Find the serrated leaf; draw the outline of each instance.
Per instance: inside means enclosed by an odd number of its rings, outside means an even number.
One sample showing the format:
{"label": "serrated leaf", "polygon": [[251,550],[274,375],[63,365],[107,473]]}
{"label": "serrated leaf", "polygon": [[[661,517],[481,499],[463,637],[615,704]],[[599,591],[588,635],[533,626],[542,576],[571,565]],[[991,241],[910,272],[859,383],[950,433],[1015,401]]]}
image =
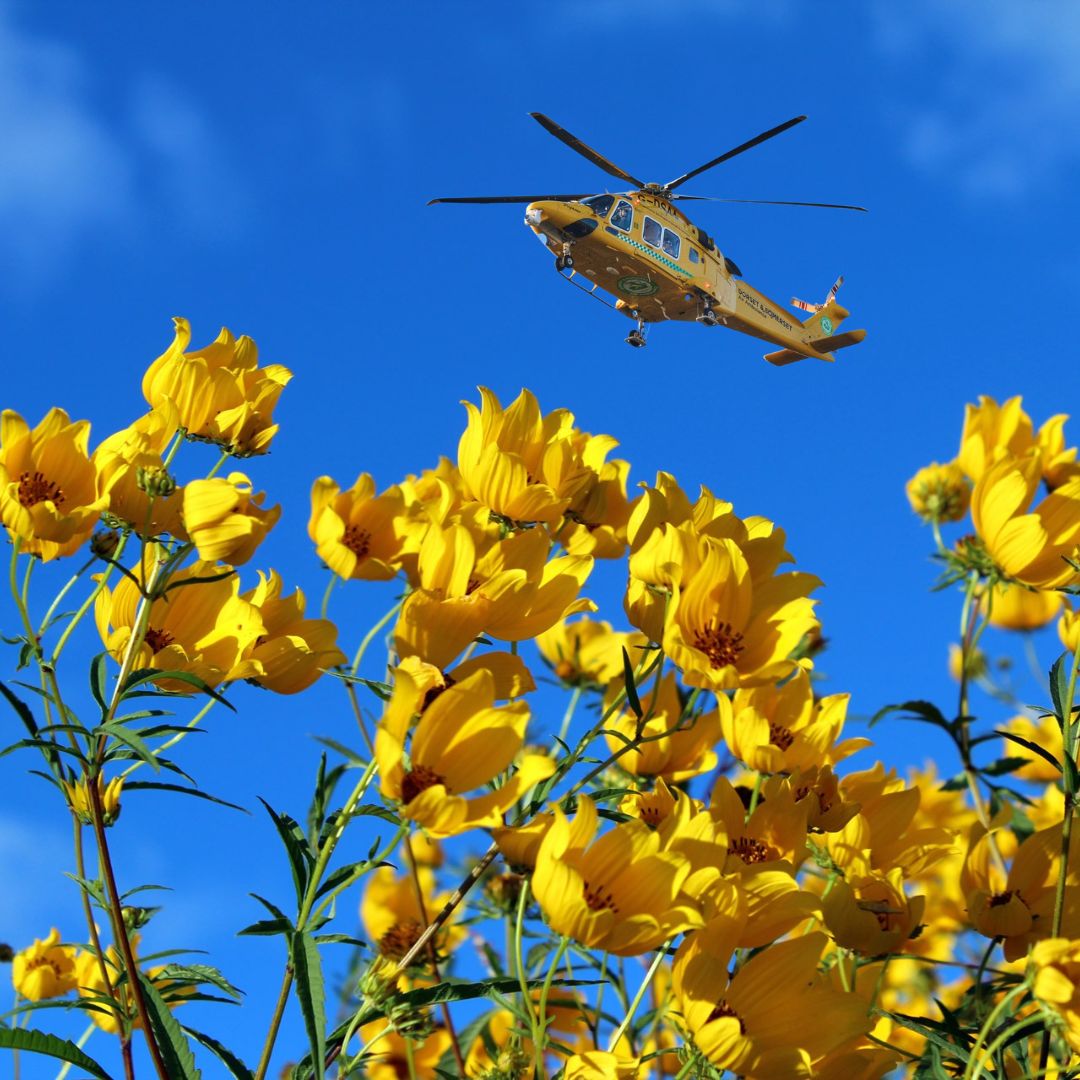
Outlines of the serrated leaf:
{"label": "serrated leaf", "polygon": [[254,1080],[254,1075],[241,1059],[217,1040],[184,1024],[183,1030],[202,1045],[215,1054],[236,1080]]}
{"label": "serrated leaf", "polygon": [[133,752],[138,759],[151,766],[156,771],[160,771],[160,763],[144,740],[138,735],[123,725],[113,722],[101,725],[95,729],[96,733],[109,735],[125,745]]}
{"label": "serrated leaf", "polygon": [[167,964],[155,978],[185,982],[195,985],[207,984],[212,985],[233,997],[238,999],[243,996],[243,992],[234,986],[222,975],[220,971],[211,965],[199,964],[180,965],[176,964]]}
{"label": "serrated leaf", "polygon": [[311,1048],[311,1059],[316,1080],[322,1080],[325,1074],[326,1034],[325,995],[320,957],[317,945],[311,935],[306,932],[300,932],[292,935],[291,960],[295,981],[295,990],[301,1009]]}
{"label": "serrated leaf", "polygon": [[145,1002],[153,1036],[171,1080],[200,1080],[201,1072],[197,1067],[188,1039],[155,985],[142,970],[136,972]]}
{"label": "serrated leaf", "polygon": [[1063,728],[1071,719],[1065,715],[1065,702],[1068,695],[1068,688],[1072,656],[1071,652],[1064,652],[1054,662],[1049,673],[1049,682],[1051,697],[1059,723]]}
{"label": "serrated leaf", "polygon": [[953,1058],[965,1064],[969,1061],[970,1055],[967,1049],[945,1038],[938,1029],[940,1025],[935,1024],[931,1021],[881,1009],[874,1010],[903,1027],[916,1032]]}
{"label": "serrated leaf", "polygon": [[0,1027],[0,1048],[39,1054],[52,1057],[75,1065],[99,1080],[112,1080],[110,1074],[97,1062],[72,1042],[44,1032],[19,1028]]}
{"label": "serrated leaf", "polygon": [[298,903],[302,903],[307,886],[310,871],[314,861],[311,855],[307,841],[298,823],[288,815],[278,813],[264,800],[260,797],[260,801],[268,812],[286,849],[290,864]]}
{"label": "serrated leaf", "polygon": [[979,770],[984,776],[997,776],[1008,775],[1030,764],[1030,759],[1025,757],[1005,757],[995,761]]}
{"label": "serrated leaf", "polygon": [[260,895],[253,892],[249,894],[266,908],[274,917],[288,921],[287,917],[282,910],[271,902]]}
{"label": "serrated leaf", "polygon": [[624,645],[622,649],[624,685],[626,692],[627,703],[639,721],[643,719],[644,714],[638,696],[633,668],[628,652]]}

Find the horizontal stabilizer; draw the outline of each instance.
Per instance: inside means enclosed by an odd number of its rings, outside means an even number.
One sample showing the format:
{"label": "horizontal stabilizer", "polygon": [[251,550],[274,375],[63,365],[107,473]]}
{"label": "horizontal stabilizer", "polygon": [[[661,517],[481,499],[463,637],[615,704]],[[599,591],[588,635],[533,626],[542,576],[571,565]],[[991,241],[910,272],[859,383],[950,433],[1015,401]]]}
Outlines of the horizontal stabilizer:
{"label": "horizontal stabilizer", "polygon": [[845,348],[863,341],[867,332],[863,329],[858,329],[840,333],[827,337],[815,339],[810,342],[813,348],[821,352],[830,352],[835,349]]}
{"label": "horizontal stabilizer", "polygon": [[764,359],[776,366],[785,366],[806,358],[803,355],[792,350],[785,349],[773,353],[765,354]]}

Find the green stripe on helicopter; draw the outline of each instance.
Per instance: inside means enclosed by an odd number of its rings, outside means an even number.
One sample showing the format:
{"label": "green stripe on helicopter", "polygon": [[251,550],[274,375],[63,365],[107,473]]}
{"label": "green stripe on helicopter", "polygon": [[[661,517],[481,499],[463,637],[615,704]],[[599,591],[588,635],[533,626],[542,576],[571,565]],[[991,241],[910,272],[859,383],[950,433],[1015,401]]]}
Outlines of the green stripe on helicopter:
{"label": "green stripe on helicopter", "polygon": [[671,269],[687,277],[693,277],[692,273],[680,266],[675,262],[646,245],[622,233],[611,233],[619,239]]}

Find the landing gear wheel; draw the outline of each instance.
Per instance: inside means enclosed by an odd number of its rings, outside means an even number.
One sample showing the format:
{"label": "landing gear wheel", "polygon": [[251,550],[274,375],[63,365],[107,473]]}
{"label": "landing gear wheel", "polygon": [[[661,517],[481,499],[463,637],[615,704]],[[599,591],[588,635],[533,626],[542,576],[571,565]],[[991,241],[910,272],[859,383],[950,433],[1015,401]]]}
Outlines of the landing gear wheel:
{"label": "landing gear wheel", "polygon": [[712,308],[711,304],[706,303],[703,308],[702,313],[697,317],[697,321],[708,327],[714,327],[719,324],[719,320]]}
{"label": "landing gear wheel", "polygon": [[640,348],[646,346],[646,340],[644,330],[644,320],[639,317],[636,309],[633,314],[637,319],[638,324],[636,329],[632,330],[625,340],[631,347]]}
{"label": "landing gear wheel", "polygon": [[560,255],[556,257],[555,264],[557,272],[561,273],[567,269],[572,269],[574,265],[574,261],[571,255]]}

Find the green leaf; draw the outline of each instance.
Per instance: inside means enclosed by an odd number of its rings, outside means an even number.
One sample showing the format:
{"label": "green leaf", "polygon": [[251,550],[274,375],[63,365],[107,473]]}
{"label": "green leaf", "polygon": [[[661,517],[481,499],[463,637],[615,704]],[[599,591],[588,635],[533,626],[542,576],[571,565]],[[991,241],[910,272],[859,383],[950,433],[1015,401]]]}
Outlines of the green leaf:
{"label": "green leaf", "polygon": [[340,754],[355,767],[360,768],[365,768],[368,763],[359,754],[343,744],[333,739],[322,736],[316,736],[314,740]]}
{"label": "green leaf", "polygon": [[112,1080],[111,1076],[101,1065],[91,1058],[72,1042],[53,1035],[34,1030],[0,1027],[0,1048],[37,1053],[71,1063],[99,1080]]}
{"label": "green leaf", "polygon": [[152,1032],[170,1080],[200,1080],[201,1072],[197,1067],[188,1039],[155,985],[142,970],[136,972],[146,1006]]}
{"label": "green leaf", "polygon": [[294,929],[293,924],[286,917],[281,919],[261,920],[251,924],[237,932],[237,936],[272,936],[292,933]]}
{"label": "green leaf", "polygon": [[245,813],[250,813],[245,808],[217,797],[211,795],[196,788],[163,782],[147,781],[134,781],[125,783],[124,792],[140,790],[163,790],[188,795],[206,800]]}
{"label": "green leaf", "polygon": [[108,714],[107,690],[107,681],[108,677],[107,664],[109,657],[108,652],[103,652],[96,655],[92,660],[90,666],[90,691],[101,710],[102,718]]}
{"label": "green leaf", "polygon": [[995,761],[979,770],[984,776],[998,776],[1011,774],[1031,763],[1030,759],[1025,757],[1005,757]]}
{"label": "green leaf", "polygon": [[339,933],[331,933],[313,936],[317,944],[326,944],[341,943],[348,944],[357,948],[365,948],[367,943],[347,934]]}
{"label": "green leaf", "polygon": [[1058,770],[1062,772],[1062,764],[1045,748],[1023,737],[1001,729],[994,729],[996,734],[1012,742],[1022,746],[1046,761]]}
{"label": "green leaf", "polygon": [[629,655],[625,647],[622,648],[624,682],[627,700],[629,706],[639,721],[643,719],[644,714],[638,697],[633,668]]}
{"label": "green leaf", "polygon": [[932,703],[920,700],[913,700],[902,703],[887,705],[877,711],[869,720],[868,726],[872,727],[892,712],[900,712],[906,714],[900,718],[925,722],[943,729],[951,735],[953,731],[952,725]]}
{"label": "green leaf", "polygon": [[306,890],[310,871],[314,863],[307,840],[299,824],[288,815],[277,813],[261,796],[259,801],[263,804],[271,818],[285,847],[290,863],[298,904],[302,902]]}
{"label": "green leaf", "polygon": [[159,690],[158,683],[165,680],[182,682],[195,688],[235,712],[235,708],[224,696],[213,689],[202,679],[193,673],[184,671],[166,671],[150,668],[135,670],[124,683],[121,693],[122,700],[135,695],[131,693],[141,686],[152,684],[157,688],[155,694],[167,694],[171,692]]}
{"label": "green leaf", "polygon": [[140,736],[123,725],[113,722],[101,725],[95,729],[96,733],[109,735],[130,748],[137,758],[147,764],[151,765],[155,771],[160,771],[160,763],[147,744]]}
{"label": "green leaf", "polygon": [[254,1074],[242,1061],[239,1057],[215,1039],[184,1024],[183,1030],[189,1035],[217,1056],[236,1080],[254,1080]]}
{"label": "green leaf", "polygon": [[970,1055],[967,1049],[945,1038],[938,1029],[941,1026],[930,1021],[878,1008],[876,1012],[891,1019],[896,1023],[923,1036],[931,1043],[936,1046],[952,1058],[966,1064],[969,1059]]}
{"label": "green leaf", "polygon": [[316,1080],[323,1080],[326,1051],[326,1029],[325,996],[321,960],[316,943],[311,935],[303,931],[293,935],[291,951],[291,961],[294,973],[296,992],[304,1019],[311,1048],[311,1057]]}
{"label": "green leaf", "polygon": [[[1071,652],[1064,652],[1057,659],[1052,666],[1049,673],[1049,681],[1051,697],[1059,723],[1064,727],[1070,718],[1065,716],[1065,702],[1068,695],[1068,688],[1072,656]],[[1075,709],[1076,703],[1072,703]]]}
{"label": "green leaf", "polygon": [[167,964],[156,977],[156,979],[182,982],[191,985],[198,985],[209,984],[214,986],[233,997],[239,999],[244,993],[227,981],[219,970],[210,965],[200,964],[181,965],[177,964]]}

